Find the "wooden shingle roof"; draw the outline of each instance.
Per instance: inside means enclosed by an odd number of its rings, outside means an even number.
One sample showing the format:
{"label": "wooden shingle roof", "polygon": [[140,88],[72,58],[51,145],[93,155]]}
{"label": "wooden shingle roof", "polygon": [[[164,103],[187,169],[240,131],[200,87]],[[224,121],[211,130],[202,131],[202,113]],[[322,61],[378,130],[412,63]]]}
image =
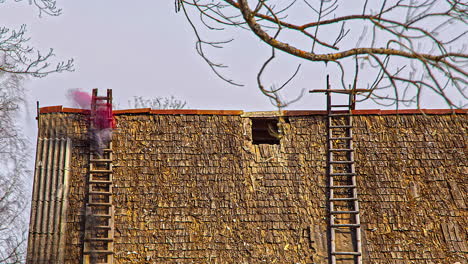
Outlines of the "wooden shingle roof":
{"label": "wooden shingle roof", "polygon": [[[114,157],[115,263],[328,263],[326,186],[326,120],[323,111],[286,111],[287,121],[279,144],[253,144],[251,116],[239,111],[137,109],[115,111],[117,126],[113,138]],[[401,110],[397,112],[378,110],[355,110],[355,155],[363,235],[363,255],[365,263],[465,263],[467,256],[468,196],[467,127],[466,110]],[[39,122],[39,138],[62,136],[72,140],[68,202],[65,263],[74,263],[81,258],[83,241],[84,193],[88,156],[86,111],[58,106],[41,108]]]}

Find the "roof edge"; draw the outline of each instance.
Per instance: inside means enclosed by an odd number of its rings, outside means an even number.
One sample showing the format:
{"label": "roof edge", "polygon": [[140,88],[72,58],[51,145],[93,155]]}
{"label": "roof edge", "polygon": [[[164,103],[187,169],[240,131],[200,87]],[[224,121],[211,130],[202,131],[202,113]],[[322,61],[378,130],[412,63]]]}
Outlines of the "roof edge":
{"label": "roof edge", "polygon": [[[115,110],[113,112],[114,115],[137,114],[146,114],[169,115],[241,115],[245,112],[241,110],[210,110],[188,109],[160,109],[143,108],[139,109],[135,109]],[[90,109],[68,108],[62,106],[62,105],[56,106],[42,107],[38,110],[40,114],[55,113],[69,113],[90,114]]]}
{"label": "roof edge", "polygon": [[[114,115],[137,114],[173,115],[242,115],[246,117],[258,117],[257,113],[261,113],[260,116],[264,116],[268,113],[272,113],[268,116],[277,116],[279,112],[275,111],[265,112],[267,111],[249,112],[245,112],[241,110],[209,110],[187,109],[159,109],[143,108],[139,109],[113,110]],[[468,114],[468,109],[412,109],[390,110],[368,109],[361,110],[352,110],[353,115],[397,115],[420,114],[435,115],[458,114]],[[68,113],[89,114],[90,110],[86,109],[70,108],[59,106],[40,107],[39,114],[56,113]],[[327,114],[327,110],[287,110],[282,111],[284,116],[302,116],[323,115]]]}

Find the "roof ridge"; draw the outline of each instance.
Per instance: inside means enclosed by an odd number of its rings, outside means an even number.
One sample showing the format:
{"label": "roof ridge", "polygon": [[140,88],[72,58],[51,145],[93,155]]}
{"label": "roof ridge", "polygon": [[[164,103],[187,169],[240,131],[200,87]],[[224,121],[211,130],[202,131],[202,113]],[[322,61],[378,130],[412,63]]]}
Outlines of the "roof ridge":
{"label": "roof ridge", "polygon": [[[112,112],[116,115],[127,114],[149,114],[172,115],[242,115],[246,113],[250,116],[255,116],[254,113],[258,112],[265,113],[269,111],[259,111],[245,112],[241,110],[212,110],[190,109],[161,109],[142,108],[138,109],[133,109],[115,110]],[[352,110],[352,113],[356,115],[385,115],[408,114],[425,114],[434,115],[457,114],[468,114],[468,109],[409,109],[391,110],[369,109],[363,109],[359,110]],[[64,107],[61,105],[56,106],[41,107],[38,111],[42,114],[51,113],[74,113],[89,114],[90,110],[86,109],[72,108]],[[322,115],[327,115],[327,110],[286,110],[281,112],[286,116],[299,116]],[[276,115],[277,111],[270,111]]]}

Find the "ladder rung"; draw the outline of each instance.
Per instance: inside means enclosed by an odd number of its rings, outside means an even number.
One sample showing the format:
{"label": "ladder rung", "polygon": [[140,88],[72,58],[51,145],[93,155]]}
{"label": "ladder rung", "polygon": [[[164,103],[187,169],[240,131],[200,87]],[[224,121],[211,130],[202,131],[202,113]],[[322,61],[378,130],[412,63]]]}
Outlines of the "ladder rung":
{"label": "ladder rung", "polygon": [[[110,104],[106,102],[99,102],[101,103],[96,103],[96,106],[105,106],[107,108],[107,106]],[[101,111],[107,111],[107,109],[104,110],[105,109],[98,109]]]}
{"label": "ladder rung", "polygon": [[110,203],[94,202],[90,202],[89,204],[88,202],[88,205],[95,206],[112,206],[112,204]]}
{"label": "ladder rung", "polygon": [[329,213],[334,214],[357,214],[360,212],[358,211],[332,211]]}
{"label": "ladder rung", "polygon": [[332,255],[352,255],[359,256],[362,254],[359,252],[331,252]]}
{"label": "ladder rung", "polygon": [[336,228],[343,227],[356,227],[354,228],[360,227],[360,224],[332,224],[331,227],[338,227]]}
{"label": "ladder rung", "polygon": [[112,149],[108,148],[100,149],[104,152],[112,152]]}
{"label": "ladder rung", "polygon": [[113,172],[112,169],[100,170],[96,169],[92,169],[88,172],[93,173],[111,173]]}
{"label": "ladder rung", "polygon": [[109,214],[91,214],[91,216],[96,217],[101,217],[109,218],[113,217]]}
{"label": "ladder rung", "polygon": [[331,161],[328,163],[333,164],[351,164],[355,162],[353,161]]}
{"label": "ladder rung", "polygon": [[96,226],[93,226],[93,229],[113,229],[109,226],[101,226],[103,225],[99,226],[100,225]]}
{"label": "ladder rung", "polygon": [[329,140],[350,140],[354,138],[351,137],[330,137]]}
{"label": "ladder rung", "polygon": [[347,151],[351,152],[355,150],[353,149],[329,149],[329,151]]}
{"label": "ladder rung", "polygon": [[100,254],[111,254],[115,253],[111,250],[87,250],[82,252],[84,253],[82,254],[91,254],[95,253]]}
{"label": "ladder rung", "polygon": [[108,163],[113,161],[110,159],[90,159],[90,162],[105,162]]}
{"label": "ladder rung", "polygon": [[329,126],[329,128],[351,128],[354,126],[348,125],[339,125],[335,126]]}
{"label": "ladder rung", "polygon": [[106,100],[110,97],[104,96],[96,96],[92,98],[95,100]]}
{"label": "ladder rung", "polygon": [[[113,118],[111,117],[105,118],[101,118],[100,116],[99,120],[113,120]],[[98,119],[94,116],[93,116],[89,119],[93,120]],[[104,105],[106,105],[105,103]]]}
{"label": "ladder rung", "polygon": [[93,237],[91,238],[85,238],[85,241],[114,241],[114,239],[113,238],[97,237]]}
{"label": "ladder rung", "polygon": [[353,197],[351,198],[331,198],[328,200],[333,201],[355,201],[359,199]]}
{"label": "ladder rung", "polygon": [[336,185],[334,186],[330,186],[330,188],[356,188],[356,185]]}
{"label": "ladder rung", "polygon": [[89,191],[89,194],[104,195],[112,195],[112,192],[95,191]]}
{"label": "ladder rung", "polygon": [[350,105],[329,105],[332,107],[350,107]]}
{"label": "ladder rung", "polygon": [[327,88],[329,89],[317,89],[311,90],[308,92],[313,93],[333,93],[350,94],[354,94],[368,92],[373,92],[373,90],[371,89],[359,89],[361,88],[353,89],[331,89]]}
{"label": "ladder rung", "polygon": [[96,184],[112,184],[112,181],[110,180],[90,180],[89,183]]}
{"label": "ladder rung", "polygon": [[351,114],[349,113],[339,113],[335,114],[328,114],[329,117],[334,117],[347,116],[351,116]]}
{"label": "ladder rung", "polygon": [[357,174],[355,173],[331,173],[330,176],[354,176]]}

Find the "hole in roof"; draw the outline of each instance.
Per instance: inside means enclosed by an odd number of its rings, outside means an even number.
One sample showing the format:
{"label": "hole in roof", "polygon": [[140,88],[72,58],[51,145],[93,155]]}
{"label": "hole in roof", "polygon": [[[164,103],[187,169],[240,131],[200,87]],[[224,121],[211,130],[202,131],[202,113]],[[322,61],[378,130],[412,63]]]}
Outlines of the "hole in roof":
{"label": "hole in roof", "polygon": [[252,124],[252,144],[266,144],[275,145],[280,144],[280,133],[278,127],[278,118],[251,118]]}

